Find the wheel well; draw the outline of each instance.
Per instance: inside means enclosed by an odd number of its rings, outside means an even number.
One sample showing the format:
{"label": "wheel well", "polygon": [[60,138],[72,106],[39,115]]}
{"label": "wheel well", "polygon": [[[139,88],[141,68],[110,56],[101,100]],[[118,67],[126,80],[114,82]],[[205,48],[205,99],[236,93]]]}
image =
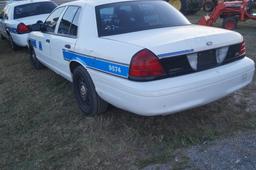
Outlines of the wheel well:
{"label": "wheel well", "polygon": [[75,61],[72,61],[69,66],[70,68],[71,73],[73,73],[73,71],[74,71],[76,67],[81,66],[83,66],[81,64]]}

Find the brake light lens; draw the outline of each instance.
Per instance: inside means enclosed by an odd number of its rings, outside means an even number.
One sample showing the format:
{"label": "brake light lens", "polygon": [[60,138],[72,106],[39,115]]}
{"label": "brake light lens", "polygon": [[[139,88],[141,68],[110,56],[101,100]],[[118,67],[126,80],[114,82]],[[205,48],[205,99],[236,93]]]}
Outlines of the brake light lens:
{"label": "brake light lens", "polygon": [[240,46],[239,56],[240,54],[240,56],[244,56],[246,53],[246,51],[245,42],[243,41]]}
{"label": "brake light lens", "polygon": [[129,78],[136,81],[146,81],[153,80],[165,75],[165,72],[157,56],[147,49],[144,49],[134,55],[131,61],[129,74]]}
{"label": "brake light lens", "polygon": [[30,32],[29,27],[23,23],[20,23],[17,27],[17,33],[22,34]]}

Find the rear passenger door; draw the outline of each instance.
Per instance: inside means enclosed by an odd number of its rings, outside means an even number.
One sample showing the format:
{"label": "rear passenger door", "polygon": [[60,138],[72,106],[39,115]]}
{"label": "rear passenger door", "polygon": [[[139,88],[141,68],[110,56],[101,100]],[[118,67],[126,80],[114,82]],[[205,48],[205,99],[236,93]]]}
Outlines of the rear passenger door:
{"label": "rear passenger door", "polygon": [[73,51],[76,43],[78,32],[78,27],[80,12],[81,11],[80,7],[76,6],[68,6],[61,19],[56,33],[52,39],[52,46],[51,51],[53,59],[58,63],[58,68],[62,75],[68,78],[72,78],[71,77],[69,66],[69,62],[65,60],[63,54],[63,50]]}

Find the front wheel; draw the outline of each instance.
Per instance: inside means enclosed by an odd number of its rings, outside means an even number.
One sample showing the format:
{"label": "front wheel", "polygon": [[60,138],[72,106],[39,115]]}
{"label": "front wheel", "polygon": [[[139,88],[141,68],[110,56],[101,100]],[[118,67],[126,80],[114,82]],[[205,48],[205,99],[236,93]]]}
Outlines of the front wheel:
{"label": "front wheel", "polygon": [[30,60],[33,67],[38,70],[41,69],[45,68],[43,67],[45,66],[41,64],[39,60],[38,60],[35,52],[33,48],[34,47],[29,47],[30,56]]}
{"label": "front wheel", "polygon": [[81,66],[77,66],[73,72],[73,85],[74,93],[80,109],[83,112],[87,115],[94,115],[105,112],[107,110],[108,104],[107,102],[106,102],[98,96],[97,92],[96,92],[94,84],[89,74],[85,68]]}
{"label": "front wheel", "polygon": [[236,17],[227,17],[223,19],[222,27],[229,30],[235,30],[237,28],[238,20]]}

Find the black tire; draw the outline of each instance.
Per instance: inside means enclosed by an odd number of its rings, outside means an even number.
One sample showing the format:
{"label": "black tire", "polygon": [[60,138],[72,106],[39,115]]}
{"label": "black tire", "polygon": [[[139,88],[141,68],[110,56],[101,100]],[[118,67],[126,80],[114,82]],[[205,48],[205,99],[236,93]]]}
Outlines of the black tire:
{"label": "black tire", "polygon": [[84,67],[80,66],[77,66],[73,72],[73,88],[76,100],[77,100],[80,110],[88,116],[93,116],[106,111],[108,107],[108,103],[106,102],[98,96],[97,92],[96,92],[94,84],[89,74]]}
{"label": "black tire", "polygon": [[45,68],[43,64],[42,65],[38,59],[37,60],[36,54],[32,46],[29,47],[30,59],[31,63],[34,68],[38,70]]}
{"label": "black tire", "polygon": [[222,27],[226,29],[233,30],[235,30],[237,27],[238,22],[238,18],[233,16],[231,17],[225,17],[223,20]]}
{"label": "black tire", "polygon": [[182,13],[186,15],[192,15],[196,13],[201,9],[203,4],[203,0],[181,0],[182,5],[181,10]]}
{"label": "black tire", "polygon": [[11,35],[9,35],[10,44],[12,49],[15,51],[17,51],[19,48],[18,44],[17,46],[16,44],[13,40]]}
{"label": "black tire", "polygon": [[248,2],[248,10],[247,10],[249,14],[253,14],[254,5],[255,1],[251,0]]}
{"label": "black tire", "polygon": [[4,40],[5,38],[1,33],[0,37],[1,35],[1,40]]}
{"label": "black tire", "polygon": [[213,2],[205,2],[203,5],[203,10],[206,12],[212,12],[215,7],[215,3]]}

